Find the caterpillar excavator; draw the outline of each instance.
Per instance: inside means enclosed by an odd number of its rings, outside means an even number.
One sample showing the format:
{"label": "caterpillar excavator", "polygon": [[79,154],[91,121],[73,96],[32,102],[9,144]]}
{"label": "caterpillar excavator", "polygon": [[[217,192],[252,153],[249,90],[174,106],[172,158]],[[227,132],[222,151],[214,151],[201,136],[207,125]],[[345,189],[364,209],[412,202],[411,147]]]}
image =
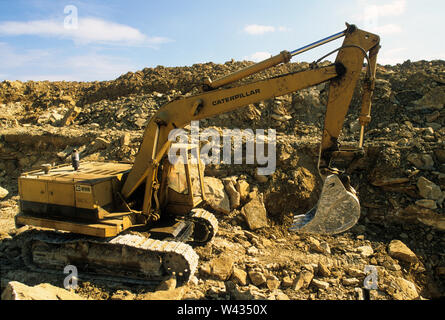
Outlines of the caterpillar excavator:
{"label": "caterpillar excavator", "polygon": [[[371,99],[374,87],[377,54],[380,48],[378,36],[346,23],[346,30],[291,52],[287,51],[213,81],[207,78],[200,87],[200,93],[171,101],[162,106],[147,124],[138,153],[133,164],[120,162],[81,162],[78,171],[69,165],[49,166],[22,174],[19,178],[20,212],[15,219],[17,228],[24,225],[38,227],[18,235],[23,237],[22,252],[23,260],[32,270],[61,270],[68,265],[74,265],[82,272],[137,281],[158,281],[174,273],[179,283],[186,283],[196,270],[199,259],[192,246],[208,243],[219,229],[214,215],[205,209],[206,197],[203,173],[204,165],[199,159],[199,145],[177,143],[168,138],[172,130],[185,127],[193,121],[207,118],[252,104],[323,83],[329,83],[329,93],[317,168],[325,183],[317,206],[305,215],[296,216],[290,230],[296,232],[335,234],[347,230],[356,223],[360,215],[360,203],[344,172],[332,166],[337,161],[348,161],[363,154],[364,127],[370,122]],[[246,84],[236,84],[237,81],[276,65],[289,62],[292,57],[344,36],[343,45],[327,55],[338,52],[335,62],[329,65],[319,63],[324,57],[312,64],[307,70],[285,74]],[[341,148],[338,139],[356,86],[365,66],[366,72],[363,82],[362,106],[360,118],[361,130],[358,146],[354,148]],[[167,155],[173,144],[182,155],[176,163],[171,163]],[[198,161],[192,161],[192,154],[198,155]]]}

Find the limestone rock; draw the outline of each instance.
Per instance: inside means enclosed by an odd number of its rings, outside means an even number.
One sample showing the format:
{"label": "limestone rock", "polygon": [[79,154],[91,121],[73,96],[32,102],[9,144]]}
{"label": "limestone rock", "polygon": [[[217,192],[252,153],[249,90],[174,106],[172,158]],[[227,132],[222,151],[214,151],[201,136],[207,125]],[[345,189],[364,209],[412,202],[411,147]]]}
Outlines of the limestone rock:
{"label": "limestone rock", "polygon": [[122,135],[120,140],[121,146],[127,146],[129,145],[131,141],[131,137],[130,133],[127,132]]}
{"label": "limestone rock", "polygon": [[399,277],[398,277],[391,281],[390,285],[394,290],[395,288],[395,292],[394,293],[391,289],[390,293],[395,299],[400,300],[412,300],[417,299],[419,298],[419,294],[414,283],[403,278]]}
{"label": "limestone rock", "polygon": [[214,259],[210,261],[210,271],[211,275],[223,281],[228,280],[232,273],[234,260],[230,257],[231,256],[225,255]]}
{"label": "limestone rock", "polygon": [[282,279],[281,284],[282,286],[286,288],[291,287],[293,283],[293,279],[291,277],[287,276],[286,276]]}
{"label": "limestone rock", "polygon": [[279,290],[276,294],[276,300],[290,300],[290,299],[286,294]]}
{"label": "limestone rock", "polygon": [[344,278],[343,277],[342,282],[345,286],[358,286],[360,284],[360,280],[356,278]]}
{"label": "limestone rock", "polygon": [[417,256],[401,241],[399,240],[392,240],[389,245],[388,250],[389,255],[392,257],[406,262],[413,263],[417,262],[418,260]]}
{"label": "limestone rock", "polygon": [[232,277],[232,281],[236,284],[243,286],[247,285],[247,272],[246,272],[243,270],[235,267],[233,268]]}
{"label": "limestone rock", "polygon": [[267,215],[266,209],[261,197],[256,197],[245,205],[241,210],[241,212],[245,218],[246,221],[250,229],[253,230],[268,226]]}
{"label": "limestone rock", "polygon": [[323,262],[319,261],[318,266],[318,270],[319,274],[325,277],[329,277],[331,274],[330,270],[329,269]]}
{"label": "limestone rock", "polygon": [[110,141],[104,138],[99,137],[95,139],[88,151],[92,153],[98,151],[98,150],[102,150],[108,148],[110,145]]}
{"label": "limestone rock", "polygon": [[310,284],[313,279],[314,276],[313,273],[307,270],[303,270],[297,277],[294,281],[293,285],[292,286],[293,290],[297,291],[301,289],[302,288],[307,288]]}
{"label": "limestone rock", "polygon": [[331,252],[329,245],[327,242],[321,242],[318,240],[312,237],[310,237],[309,236],[308,241],[310,245],[310,249],[313,251],[324,254],[330,254]]}
{"label": "limestone rock", "polygon": [[230,206],[232,210],[238,208],[240,205],[241,197],[239,192],[237,191],[231,178],[226,178],[222,180],[222,181],[224,185],[226,193],[228,194],[230,201]]}
{"label": "limestone rock", "polygon": [[420,206],[429,209],[433,210],[437,209],[437,205],[435,201],[433,200],[425,199],[421,199],[423,200],[418,200],[414,203],[418,206]]}
{"label": "limestone rock", "polygon": [[248,272],[249,277],[253,285],[258,286],[259,286],[267,282],[265,275],[261,272],[254,270],[252,270]]}
{"label": "limestone rock", "polygon": [[6,197],[9,193],[9,191],[1,187],[0,188],[0,199],[2,199]]}
{"label": "limestone rock", "polygon": [[84,300],[83,298],[76,294],[67,290],[60,288],[54,286],[47,283],[40,284],[34,287],[30,287],[26,285],[16,281],[10,281],[6,287],[1,296],[1,300]]}
{"label": "limestone rock", "polygon": [[416,105],[429,108],[437,109],[439,110],[443,108],[445,104],[445,89],[441,86],[437,86],[431,90],[425,95],[420,99],[414,102]]}
{"label": "limestone rock", "polygon": [[138,296],[135,300],[181,300],[186,292],[186,288],[185,286],[181,286],[181,287],[166,291],[164,290],[146,293]]}
{"label": "limestone rock", "polygon": [[431,155],[427,154],[411,154],[407,156],[407,160],[413,164],[416,167],[420,169],[430,170],[433,169],[434,165],[434,161]]}
{"label": "limestone rock", "polygon": [[226,214],[230,214],[230,200],[226,192],[223,184],[220,179],[214,177],[210,177],[206,176],[204,179],[205,186],[205,190],[207,201],[212,208],[217,211]]}
{"label": "limestone rock", "polygon": [[329,288],[330,284],[327,282],[317,279],[313,279],[312,282],[312,284],[316,286],[317,288],[327,290],[325,289]]}
{"label": "limestone rock", "polygon": [[350,267],[345,270],[347,274],[353,277],[365,277],[366,275],[366,273],[362,270],[356,268]]}
{"label": "limestone rock", "polygon": [[238,179],[237,183],[236,184],[236,189],[239,193],[241,198],[241,200],[246,201],[249,195],[250,191],[250,186],[248,182],[244,180]]}
{"label": "limestone rock", "polygon": [[279,288],[280,287],[281,281],[277,278],[274,276],[270,276],[266,277],[266,285],[269,290],[273,291]]}
{"label": "limestone rock", "polygon": [[374,252],[371,246],[360,246],[362,247],[358,247],[357,250],[363,257],[367,257],[371,256]]}
{"label": "limestone rock", "polygon": [[417,186],[419,190],[419,194],[424,198],[427,199],[438,200],[443,197],[442,192],[439,186],[424,177],[420,177],[417,182]]}

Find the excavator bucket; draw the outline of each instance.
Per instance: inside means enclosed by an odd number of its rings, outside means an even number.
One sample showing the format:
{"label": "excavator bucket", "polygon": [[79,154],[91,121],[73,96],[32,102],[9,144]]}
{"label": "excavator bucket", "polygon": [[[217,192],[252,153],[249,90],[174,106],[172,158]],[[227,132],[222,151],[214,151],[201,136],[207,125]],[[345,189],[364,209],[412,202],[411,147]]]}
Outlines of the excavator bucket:
{"label": "excavator bucket", "polygon": [[295,216],[292,225],[289,229],[289,231],[304,233],[331,234],[337,234],[347,230],[356,224],[360,216],[360,204],[357,196],[353,193],[347,190],[337,175],[333,174],[326,178],[318,204],[305,214]]}

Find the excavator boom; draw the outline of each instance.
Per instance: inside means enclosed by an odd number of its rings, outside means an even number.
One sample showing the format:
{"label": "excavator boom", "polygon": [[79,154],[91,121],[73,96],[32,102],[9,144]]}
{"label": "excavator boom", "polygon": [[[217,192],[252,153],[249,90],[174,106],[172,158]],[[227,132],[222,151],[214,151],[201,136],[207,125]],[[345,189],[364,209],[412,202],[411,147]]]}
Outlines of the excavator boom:
{"label": "excavator boom", "polygon": [[[161,107],[158,112],[148,123],[144,133],[143,141],[133,167],[122,189],[123,198],[128,198],[144,182],[145,190],[143,213],[149,215],[152,207],[153,186],[157,173],[159,163],[171,145],[168,136],[171,130],[183,127],[193,121],[207,118],[234,110],[247,105],[290,93],[325,82],[329,82],[329,95],[320,150],[319,169],[323,178],[333,173],[337,174],[335,168],[330,168],[330,161],[333,155],[339,157],[348,156],[362,148],[364,127],[370,121],[370,111],[376,64],[376,57],[379,46],[379,36],[358,29],[353,25],[347,25],[347,30],[291,52],[284,51],[273,57],[214,81],[207,79],[205,86],[207,92],[173,101]],[[288,62],[293,56],[343,36],[345,37],[334,64],[322,67],[316,65],[307,71],[296,72],[229,88],[222,87],[278,64]],[[360,122],[362,126],[359,149],[344,151],[338,148],[338,139],[356,86],[361,74],[365,57],[368,63]],[[326,201],[334,203],[347,199],[351,202],[349,208],[353,208],[348,221],[355,225],[360,213],[360,207],[353,204],[359,201],[350,186],[344,186],[342,192],[337,200],[326,197],[320,197]],[[311,232],[320,232],[329,230],[320,227],[326,219],[315,219],[312,223],[315,227],[300,228],[297,224],[292,229]],[[327,203],[320,203],[320,208],[329,207]],[[337,216],[348,210],[337,210]],[[335,212],[332,208],[324,212]],[[340,232],[345,228],[335,228]],[[367,52],[372,52],[369,58]],[[336,180],[337,176],[329,179]],[[345,226],[351,224],[344,222]]]}

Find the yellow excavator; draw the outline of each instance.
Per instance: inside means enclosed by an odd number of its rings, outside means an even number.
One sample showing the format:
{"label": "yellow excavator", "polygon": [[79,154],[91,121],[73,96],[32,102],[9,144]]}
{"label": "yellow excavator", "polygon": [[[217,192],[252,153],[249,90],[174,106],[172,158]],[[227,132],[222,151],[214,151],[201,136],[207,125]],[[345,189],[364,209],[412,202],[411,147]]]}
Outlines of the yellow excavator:
{"label": "yellow excavator", "polygon": [[[24,237],[22,253],[25,262],[32,270],[62,269],[67,265],[74,265],[83,272],[107,275],[129,279],[157,281],[174,272],[179,283],[187,282],[197,267],[198,257],[192,245],[208,243],[217,232],[218,224],[215,216],[204,208],[206,197],[203,173],[204,165],[199,159],[199,145],[177,143],[168,138],[172,130],[185,127],[193,121],[207,118],[252,104],[323,83],[329,83],[329,93],[318,164],[319,172],[324,180],[321,196],[317,206],[305,215],[296,216],[290,230],[297,232],[335,234],[347,230],[356,223],[360,215],[359,200],[346,175],[332,165],[336,161],[349,161],[363,153],[364,128],[370,121],[371,100],[374,88],[377,55],[380,47],[378,36],[347,24],[346,30],[291,52],[287,51],[216,80],[206,79],[199,94],[178,98],[163,105],[147,124],[138,153],[133,164],[120,162],[81,162],[78,171],[68,165],[50,166],[22,174],[19,178],[20,212],[16,217],[16,227],[27,225],[53,230],[31,229]],[[314,63],[306,70],[282,75],[246,84],[232,85],[237,81],[276,65],[289,62],[292,57],[341,37],[345,39],[340,47]],[[359,120],[361,125],[360,139],[356,148],[340,148],[338,140],[354,91],[365,65],[366,72],[363,82],[362,108]],[[181,154],[180,160],[172,164],[166,156],[173,145]],[[319,62],[327,56],[338,51],[335,63],[321,66]],[[193,154],[198,155],[198,161],[191,161]]]}

